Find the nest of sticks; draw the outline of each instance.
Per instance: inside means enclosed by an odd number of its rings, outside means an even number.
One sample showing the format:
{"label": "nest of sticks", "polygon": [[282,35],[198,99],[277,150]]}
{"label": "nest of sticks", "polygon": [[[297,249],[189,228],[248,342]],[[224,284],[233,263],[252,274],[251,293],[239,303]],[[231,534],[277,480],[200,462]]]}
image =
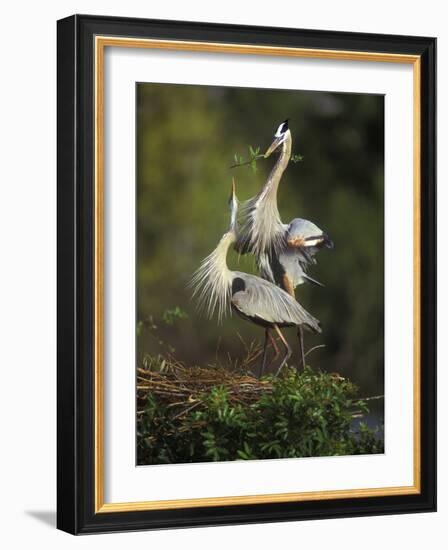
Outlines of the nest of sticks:
{"label": "nest of sticks", "polygon": [[258,400],[261,394],[272,391],[272,382],[268,379],[260,379],[251,374],[238,368],[232,369],[220,366],[198,367],[200,366],[188,367],[179,362],[171,361],[155,367],[137,367],[137,414],[143,414],[148,393],[154,394],[158,402],[173,410],[174,416],[180,418],[194,409],[200,409],[201,405],[205,406],[204,400],[212,388],[218,386],[225,388],[228,394],[228,403],[233,404],[250,405]]}

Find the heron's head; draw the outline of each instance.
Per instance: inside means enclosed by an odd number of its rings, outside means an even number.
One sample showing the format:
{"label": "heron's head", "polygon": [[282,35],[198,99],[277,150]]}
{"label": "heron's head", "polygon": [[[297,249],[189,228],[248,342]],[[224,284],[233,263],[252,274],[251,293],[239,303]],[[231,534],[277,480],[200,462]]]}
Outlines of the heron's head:
{"label": "heron's head", "polygon": [[273,152],[291,136],[290,131],[288,125],[288,119],[280,124],[275,134],[273,142],[267,150],[264,155],[265,158],[269,157]]}
{"label": "heron's head", "polygon": [[325,248],[334,249],[334,243],[329,236],[325,233],[321,233],[320,235],[306,237],[304,240],[305,241],[303,245],[305,247],[316,247],[320,248],[325,247]]}
{"label": "heron's head", "polygon": [[230,231],[236,232],[237,220],[238,204],[238,200],[236,195],[235,184],[234,178],[232,178],[232,183],[231,192],[228,203],[229,205],[231,217],[230,222]]}

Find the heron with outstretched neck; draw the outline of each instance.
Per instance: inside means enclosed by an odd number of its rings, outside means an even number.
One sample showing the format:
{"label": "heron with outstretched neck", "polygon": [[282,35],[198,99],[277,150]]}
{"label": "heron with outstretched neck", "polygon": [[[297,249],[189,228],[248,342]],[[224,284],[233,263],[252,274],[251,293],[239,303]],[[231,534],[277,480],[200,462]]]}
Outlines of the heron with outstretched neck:
{"label": "heron with outstretched neck", "polygon": [[219,321],[231,310],[241,317],[265,329],[265,337],[261,375],[263,374],[266,362],[266,355],[268,339],[272,341],[270,330],[274,330],[278,335],[285,348],[285,354],[278,369],[278,373],[290,358],[292,351],[281,330],[284,327],[303,327],[315,333],[321,333],[320,322],[310,314],[287,292],[273,283],[257,276],[237,271],[230,270],[227,265],[227,252],[236,243],[238,236],[237,214],[238,210],[238,202],[233,182],[231,196],[229,202],[231,215],[229,229],[222,237],[214,251],[204,259],[199,268],[194,275],[191,282],[194,289],[193,296],[198,299],[200,307],[204,309],[210,318],[216,311]]}
{"label": "heron with outstretched neck", "polygon": [[[246,201],[242,207],[241,226],[235,248],[240,253],[253,253],[262,278],[278,285],[295,298],[295,287],[308,281],[320,286],[324,286],[307,274],[310,265],[316,263],[314,256],[322,248],[333,248],[333,243],[326,233],[309,220],[296,218],[287,224],[282,223],[277,203],[277,192],[281,178],[291,158],[292,138],[287,119],[279,125],[272,143],[264,155],[265,159],[279,149],[279,156],[264,186],[256,196]],[[298,336],[303,367],[305,364],[305,356],[303,344],[303,332],[299,325]]]}

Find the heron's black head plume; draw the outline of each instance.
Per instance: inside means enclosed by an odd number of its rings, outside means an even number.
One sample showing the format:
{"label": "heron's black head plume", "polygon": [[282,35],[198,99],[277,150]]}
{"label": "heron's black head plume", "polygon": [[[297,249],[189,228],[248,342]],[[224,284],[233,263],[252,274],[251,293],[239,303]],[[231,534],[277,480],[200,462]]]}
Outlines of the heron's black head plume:
{"label": "heron's black head plume", "polygon": [[279,137],[286,133],[286,132],[289,128],[289,119],[285,119],[279,126],[276,132],[275,136],[278,137]]}

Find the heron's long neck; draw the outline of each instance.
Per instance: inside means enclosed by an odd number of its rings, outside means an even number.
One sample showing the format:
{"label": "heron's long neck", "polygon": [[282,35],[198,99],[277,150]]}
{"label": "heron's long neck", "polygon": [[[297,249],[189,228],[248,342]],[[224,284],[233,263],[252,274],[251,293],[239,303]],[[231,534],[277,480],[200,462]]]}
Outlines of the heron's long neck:
{"label": "heron's long neck", "polygon": [[236,235],[234,231],[230,231],[223,236],[215,249],[203,262],[193,278],[192,282],[195,289],[194,295],[198,295],[201,306],[206,310],[207,314],[211,317],[216,309],[218,310],[218,320],[221,320],[223,316],[230,308],[230,293],[233,276],[232,272],[227,265],[227,254],[230,247],[236,240]]}
{"label": "heron's long neck", "polygon": [[292,139],[289,135],[282,145],[281,153],[266,182],[263,188],[257,197],[254,206],[252,216],[252,243],[255,253],[259,254],[269,251],[272,247],[276,249],[283,246],[283,237],[284,229],[277,206],[277,191],[282,176],[290,160],[291,154]]}
{"label": "heron's long neck", "polygon": [[278,187],[282,176],[288,164],[291,157],[292,143],[292,139],[290,135],[283,142],[280,155],[276,163],[271,171],[266,183],[262,191],[262,194],[275,200],[275,206]]}
{"label": "heron's long neck", "polygon": [[232,230],[225,234],[221,239],[213,253],[209,256],[213,256],[213,271],[215,272],[216,276],[226,281],[230,279],[231,283],[231,276],[232,272],[227,265],[227,257],[228,251],[231,246],[236,240],[236,233]]}

